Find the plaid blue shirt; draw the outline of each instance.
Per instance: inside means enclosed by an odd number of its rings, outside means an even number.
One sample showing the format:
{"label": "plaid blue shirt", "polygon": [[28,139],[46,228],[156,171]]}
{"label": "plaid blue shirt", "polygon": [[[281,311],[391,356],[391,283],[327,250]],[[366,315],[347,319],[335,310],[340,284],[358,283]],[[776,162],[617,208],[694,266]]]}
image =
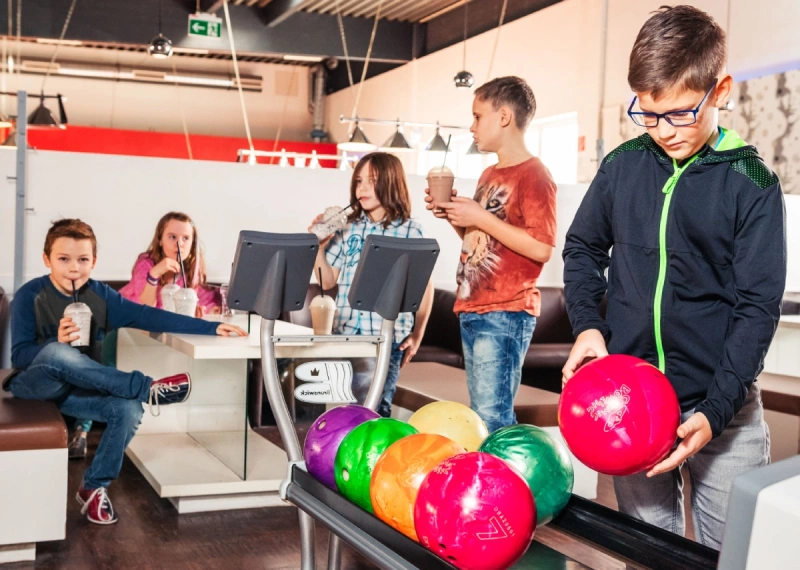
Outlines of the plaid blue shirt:
{"label": "plaid blue shirt", "polygon": [[[365,214],[358,219],[350,223],[342,230],[337,232],[326,247],[326,259],[329,264],[340,271],[336,302],[337,314],[333,327],[334,333],[350,335],[358,334],[369,335],[379,335],[383,319],[377,313],[352,309],[346,301],[360,257],[363,245],[367,236],[372,234],[392,237],[411,238],[423,238],[422,226],[417,222],[410,219],[404,222],[398,220],[394,221],[385,229],[382,222],[373,223]],[[414,318],[412,313],[400,313],[395,322],[395,342],[402,342],[412,331]]]}

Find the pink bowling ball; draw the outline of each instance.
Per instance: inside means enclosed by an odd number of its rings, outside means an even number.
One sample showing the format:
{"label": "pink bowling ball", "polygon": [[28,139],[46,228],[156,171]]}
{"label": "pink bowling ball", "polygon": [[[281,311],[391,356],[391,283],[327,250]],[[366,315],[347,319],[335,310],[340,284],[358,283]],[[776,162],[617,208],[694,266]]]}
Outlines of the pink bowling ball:
{"label": "pink bowling ball", "polygon": [[570,450],[579,460],[592,469],[608,475],[631,475],[651,468],[669,453],[676,440],[681,411],[674,389],[664,374],[646,361],[628,355],[610,355],[592,361],[581,367],[563,389],[558,406],[558,419],[561,432]]}
{"label": "pink bowling ball", "polygon": [[533,496],[526,482],[519,473],[501,459],[483,452],[472,452],[454,456],[442,462],[427,475],[420,488],[414,507],[414,524],[420,543],[461,570],[502,570],[510,567],[523,556],[533,538],[537,515]]}

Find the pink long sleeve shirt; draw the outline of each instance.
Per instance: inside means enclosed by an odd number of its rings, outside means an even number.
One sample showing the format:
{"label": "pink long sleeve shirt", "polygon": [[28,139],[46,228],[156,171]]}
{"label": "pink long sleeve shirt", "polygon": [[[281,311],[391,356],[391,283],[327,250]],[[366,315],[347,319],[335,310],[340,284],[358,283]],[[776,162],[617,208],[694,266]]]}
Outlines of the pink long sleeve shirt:
{"label": "pink long sleeve shirt", "polygon": [[[125,298],[135,302],[140,303],[141,295],[147,283],[147,276],[151,269],[155,266],[155,262],[145,254],[139,256],[133,270],[131,281],[118,291]],[[198,305],[205,308],[206,313],[218,312],[221,305],[221,298],[218,289],[196,284],[194,288],[198,296]],[[162,286],[159,282],[156,293],[156,308],[162,308],[161,295]],[[183,278],[179,275],[175,283],[182,287],[184,286]]]}

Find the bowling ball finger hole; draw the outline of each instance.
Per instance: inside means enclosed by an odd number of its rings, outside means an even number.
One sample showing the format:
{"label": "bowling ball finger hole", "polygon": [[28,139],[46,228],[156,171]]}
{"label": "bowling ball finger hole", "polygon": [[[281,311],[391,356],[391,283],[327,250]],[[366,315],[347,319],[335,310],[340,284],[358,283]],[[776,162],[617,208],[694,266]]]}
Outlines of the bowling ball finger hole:
{"label": "bowling ball finger hole", "polygon": [[345,470],[342,471],[342,477],[345,482],[349,481],[350,476],[349,475],[349,471],[345,469]]}
{"label": "bowling ball finger hole", "polygon": [[321,430],[325,428],[327,422],[326,421],[322,421],[317,427],[318,430]]}

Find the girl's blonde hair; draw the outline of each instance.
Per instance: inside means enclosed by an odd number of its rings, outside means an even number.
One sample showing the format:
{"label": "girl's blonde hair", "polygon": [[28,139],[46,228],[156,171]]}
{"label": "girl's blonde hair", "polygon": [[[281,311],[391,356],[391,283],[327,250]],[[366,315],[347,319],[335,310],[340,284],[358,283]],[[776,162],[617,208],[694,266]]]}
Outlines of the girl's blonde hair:
{"label": "girl's blonde hair", "polygon": [[402,163],[396,156],[381,152],[376,152],[365,155],[361,158],[355,167],[351,181],[350,192],[350,204],[352,204],[352,212],[348,219],[354,221],[360,218],[364,212],[356,196],[357,179],[365,165],[369,163],[372,171],[376,178],[375,187],[375,194],[386,213],[383,222],[384,229],[399,218],[403,223],[410,218],[411,207],[409,193]]}
{"label": "girl's blonde hair", "polygon": [[[199,244],[197,229],[192,219],[183,212],[168,212],[158,222],[154,236],[146,252],[140,255],[140,259],[148,257],[158,264],[165,257],[160,243],[167,224],[173,220],[190,224],[192,228],[192,244],[189,252],[181,251],[186,278],[185,287],[195,287],[206,284],[206,278],[204,258]],[[160,280],[162,285],[167,282],[163,275]]]}

